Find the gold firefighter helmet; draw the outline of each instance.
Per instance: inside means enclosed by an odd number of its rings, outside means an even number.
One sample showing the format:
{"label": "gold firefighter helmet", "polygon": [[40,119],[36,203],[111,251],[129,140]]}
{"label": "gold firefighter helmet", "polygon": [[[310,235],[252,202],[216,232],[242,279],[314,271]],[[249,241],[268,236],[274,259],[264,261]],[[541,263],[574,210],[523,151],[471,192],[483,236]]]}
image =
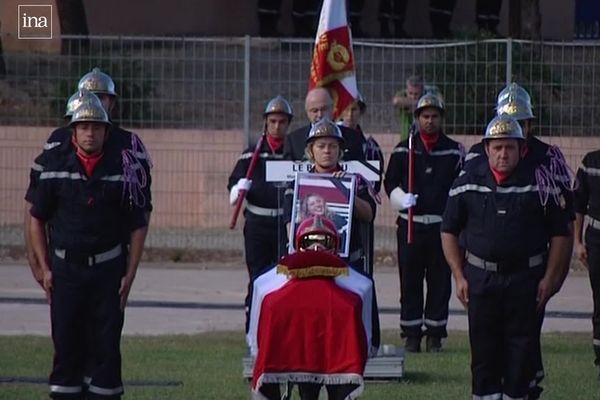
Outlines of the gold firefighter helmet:
{"label": "gold firefighter helmet", "polygon": [[514,139],[523,140],[525,139],[520,125],[516,119],[506,114],[502,114],[493,118],[487,126],[483,140],[500,139]]}
{"label": "gold firefighter helmet", "polygon": [[80,89],[71,96],[68,100],[66,106],[66,110],[63,118],[68,118],[72,116],[75,110],[79,107],[84,103],[93,103],[102,106],[102,103],[98,97],[93,93],[85,89]]}
{"label": "gold firefighter helmet", "polygon": [[101,103],[99,104],[92,101],[88,102],[83,102],[78,108],[74,110],[69,126],[72,126],[77,123],[82,122],[96,122],[103,123],[107,125],[111,125],[108,115],[104,109]]}
{"label": "gold firefighter helmet", "polygon": [[325,137],[332,137],[336,139],[341,143],[343,143],[344,139],[341,131],[337,124],[327,119],[323,119],[313,124],[309,132],[306,142],[307,144],[318,138]]}
{"label": "gold firefighter helmet", "polygon": [[437,108],[443,116],[445,109],[444,103],[440,97],[435,94],[431,93],[427,93],[421,97],[418,101],[414,113],[415,117],[418,117],[422,110],[430,107]]}
{"label": "gold firefighter helmet", "polygon": [[92,71],[83,75],[78,84],[78,89],[86,89],[96,94],[105,94],[113,96],[117,96],[115,89],[115,84],[111,77],[107,74],[103,72],[96,66]]}
{"label": "gold firefighter helmet", "polygon": [[275,113],[279,113],[287,115],[290,121],[293,117],[293,110],[289,102],[282,96],[278,95],[270,100],[267,104],[263,114],[265,118],[270,114]]}

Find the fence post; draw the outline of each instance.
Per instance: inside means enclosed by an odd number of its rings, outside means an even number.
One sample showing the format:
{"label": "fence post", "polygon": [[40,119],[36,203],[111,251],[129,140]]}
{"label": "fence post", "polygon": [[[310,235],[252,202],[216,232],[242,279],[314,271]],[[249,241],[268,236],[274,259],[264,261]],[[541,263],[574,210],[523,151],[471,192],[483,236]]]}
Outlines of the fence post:
{"label": "fence post", "polygon": [[248,34],[244,38],[244,97],[244,112],[243,116],[244,120],[243,123],[245,148],[250,147],[250,50],[251,38]]}
{"label": "fence post", "polygon": [[511,39],[510,37],[506,39],[506,85],[509,85],[512,81],[512,37]]}

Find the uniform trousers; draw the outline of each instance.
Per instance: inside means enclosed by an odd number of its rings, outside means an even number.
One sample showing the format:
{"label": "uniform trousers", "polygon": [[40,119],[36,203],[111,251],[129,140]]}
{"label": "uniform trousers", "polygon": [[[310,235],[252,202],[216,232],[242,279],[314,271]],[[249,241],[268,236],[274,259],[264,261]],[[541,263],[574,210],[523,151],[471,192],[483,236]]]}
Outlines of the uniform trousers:
{"label": "uniform trousers", "polygon": [[545,271],[543,266],[527,268],[510,273],[502,273],[492,272],[467,264],[464,271],[469,287],[469,302],[468,306],[469,336],[471,348],[472,393],[474,399],[493,398],[504,396],[512,398],[524,398],[529,392],[531,380],[536,368],[536,361],[532,354],[539,345],[539,324],[540,312],[537,308],[537,287]]}
{"label": "uniform trousers", "polygon": [[[123,392],[121,376],[121,363],[120,344],[124,315],[120,308],[119,288],[125,272],[126,264],[125,254],[121,255],[111,260],[90,266],[85,264],[70,262],[53,255],[51,263],[53,278],[53,289],[51,297],[51,314],[52,336],[55,351],[52,372],[49,380],[51,397],[55,399],[64,399],[113,400],[120,399]],[[89,370],[84,369],[89,361],[89,348],[95,349],[93,356],[95,361]]]}
{"label": "uniform trousers", "polygon": [[595,365],[600,366],[600,229],[588,226],[586,230],[585,239],[587,254],[588,268],[593,297],[593,304],[594,304],[592,317],[593,333],[593,344],[595,355]]}
{"label": "uniform trousers", "polygon": [[[451,293],[451,272],[442,251],[439,224],[431,224],[427,225],[414,223],[414,235],[412,244],[407,244],[407,223],[400,219],[397,232],[398,256],[400,283],[400,292],[401,318],[400,325],[403,337],[419,337],[423,336],[422,325],[426,325],[424,335],[440,337],[446,337],[449,301]],[[426,283],[426,296],[424,296],[423,285],[424,279]]]}

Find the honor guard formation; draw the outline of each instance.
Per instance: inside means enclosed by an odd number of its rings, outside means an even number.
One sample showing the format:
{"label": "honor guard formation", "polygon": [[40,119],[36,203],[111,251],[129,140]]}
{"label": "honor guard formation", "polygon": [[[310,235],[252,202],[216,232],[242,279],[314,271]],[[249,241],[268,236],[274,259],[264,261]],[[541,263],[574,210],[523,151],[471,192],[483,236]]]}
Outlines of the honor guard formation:
{"label": "honor guard formation", "polygon": [[[365,99],[359,96],[335,120],[333,95],[322,86],[309,90],[305,98],[305,118],[295,114],[289,100],[279,94],[266,102],[259,140],[241,153],[226,184],[234,211],[231,228],[242,211],[248,286],[245,298],[247,343],[254,363],[251,388],[254,399],[287,399],[296,386],[302,400],[317,399],[322,387],[331,399],[355,399],[363,393],[366,361],[379,353],[380,337],[376,290],[373,277],[375,239],[374,224],[382,186],[396,215],[400,314],[399,329],[406,353],[444,352],[452,284],[468,315],[473,399],[539,399],[544,375],[540,338],[546,303],[563,285],[573,253],[588,269],[594,297],[593,332],[594,363],[600,367],[600,149],[586,154],[574,178],[560,149],[535,137],[534,110],[529,92],[517,83],[508,84],[497,96],[495,117],[482,129],[481,141],[465,152],[463,145],[445,134],[444,119],[447,109],[440,91],[412,75],[393,99],[401,120],[400,142],[390,152],[386,167],[383,148],[365,131],[360,118],[368,111]],[[152,209],[150,156],[139,136],[119,127],[111,117],[119,95],[113,79],[105,72],[95,68],[83,75],[66,105],[63,126],[53,130],[33,163],[25,199],[25,234],[30,271],[45,293],[50,307],[54,356],[49,381],[51,399],[115,400],[123,397],[120,344],[125,309],[144,246]],[[402,37],[402,2],[393,2],[380,17]],[[482,29],[496,32],[497,4],[477,5]],[[447,10],[430,3],[440,38],[447,34]],[[261,2],[260,16],[264,21],[277,17],[275,3]],[[285,179],[274,179],[268,170],[288,168],[303,171]],[[312,5],[294,6],[295,19],[312,18]],[[303,119],[298,129],[288,132],[295,120]]]}

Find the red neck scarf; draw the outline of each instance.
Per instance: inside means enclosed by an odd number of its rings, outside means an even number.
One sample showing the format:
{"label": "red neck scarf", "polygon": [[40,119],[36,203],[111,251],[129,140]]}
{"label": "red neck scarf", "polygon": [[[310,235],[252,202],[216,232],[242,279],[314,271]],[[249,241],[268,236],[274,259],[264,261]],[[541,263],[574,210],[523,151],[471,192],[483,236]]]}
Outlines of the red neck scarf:
{"label": "red neck scarf", "polygon": [[267,134],[266,138],[268,144],[270,148],[273,152],[277,152],[283,147],[284,139],[283,137],[277,137]]}
{"label": "red neck scarf", "polygon": [[505,182],[509,177],[511,174],[511,172],[504,172],[498,171],[492,167],[490,167],[492,173],[495,179],[496,183],[497,184],[501,184]]}
{"label": "red neck scarf", "polygon": [[96,166],[103,156],[103,152],[98,153],[90,155],[84,152],[78,145],[74,139],[72,141],[76,148],[76,155],[80,162],[83,167],[87,177],[91,177]]}
{"label": "red neck scarf", "polygon": [[432,134],[428,134],[421,132],[420,133],[420,137],[424,145],[427,152],[430,153],[433,147],[437,142],[439,138],[439,133]]}

